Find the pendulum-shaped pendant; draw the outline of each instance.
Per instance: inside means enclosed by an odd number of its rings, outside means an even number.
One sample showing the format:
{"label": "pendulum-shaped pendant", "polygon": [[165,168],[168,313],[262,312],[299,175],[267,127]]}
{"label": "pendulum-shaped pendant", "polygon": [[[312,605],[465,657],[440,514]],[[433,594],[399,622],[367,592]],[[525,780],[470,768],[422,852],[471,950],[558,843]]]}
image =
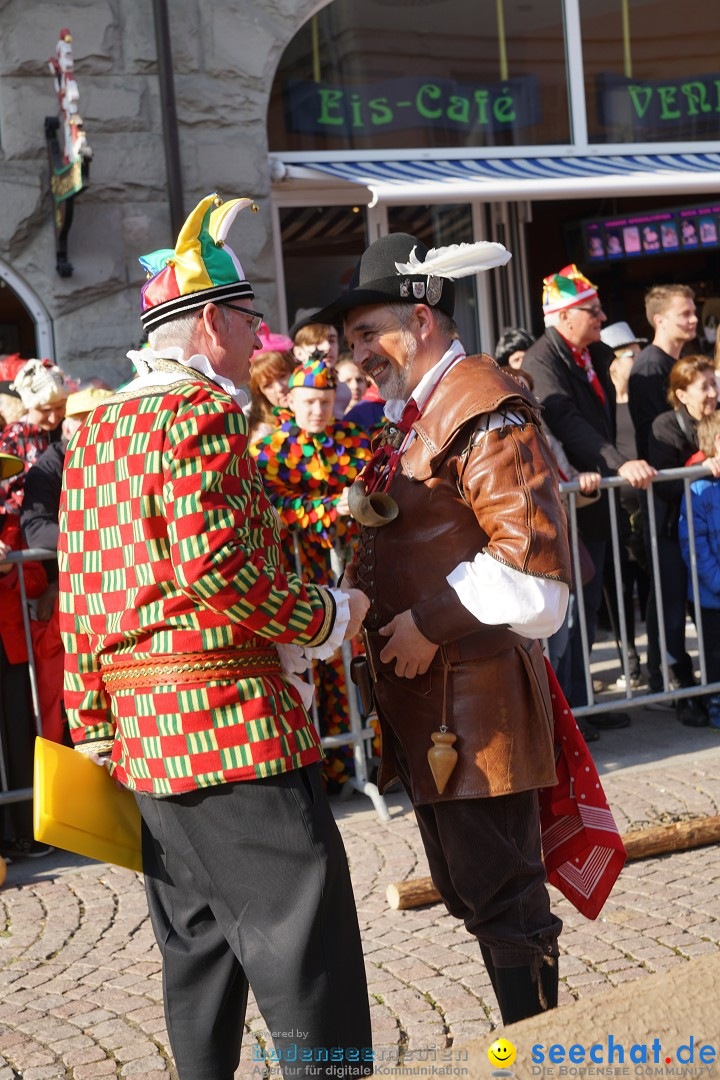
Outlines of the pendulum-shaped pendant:
{"label": "pendulum-shaped pendant", "polygon": [[453,745],[458,737],[446,729],[430,733],[434,745],[427,751],[427,759],[437,787],[438,793],[442,794],[457,762],[458,755]]}

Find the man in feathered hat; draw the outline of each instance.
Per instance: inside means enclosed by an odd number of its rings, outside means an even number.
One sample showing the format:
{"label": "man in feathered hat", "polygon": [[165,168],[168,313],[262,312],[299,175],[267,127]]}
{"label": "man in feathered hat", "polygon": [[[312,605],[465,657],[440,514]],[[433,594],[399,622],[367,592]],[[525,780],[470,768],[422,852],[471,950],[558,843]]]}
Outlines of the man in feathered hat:
{"label": "man in feathered hat", "polygon": [[504,264],[511,256],[500,244],[466,244],[430,251],[412,235],[390,234],[371,245],[360,260],[347,293],[317,317],[325,321],[343,316],[346,339],[357,363],[378,385],[390,421],[350,503],[363,526],[356,558],[345,577],[371,599],[364,626],[383,738],[380,788],[399,776],[413,802],[434,882],[448,908],[478,939],[506,1025],[557,1004],[557,939],[562,923],[551,913],[541,853],[537,789],[555,784],[550,696],[539,640],[561,626],[567,604],[570,570],[565,521],[554,477],[551,453],[540,429],[535,399],[487,356],[466,356],[454,323],[454,279]]}
{"label": "man in feathered hat", "polygon": [[[546,332],[525,354],[522,367],[533,376],[535,394],[544,406],[543,421],[561,444],[571,465],[579,471],[596,471],[605,476],[621,476],[636,488],[647,488],[656,471],[643,460],[627,459],[616,447],[616,394],[609,370],[615,354],[601,339],[601,329],[606,320],[596,286],[572,263],[543,281],[543,309]],[[583,590],[588,647],[592,647],[598,610],[601,602],[606,548],[611,536],[607,494],[593,504],[583,509],[581,527],[583,540],[595,566],[595,574]],[[587,704],[586,673],[579,617],[571,611],[569,654],[561,682],[570,702],[578,706]],[[597,738],[595,729],[626,727],[630,722],[629,713],[592,714],[586,737]]]}
{"label": "man in feathered hat", "polygon": [[[352,521],[348,505],[348,489],[370,457],[370,439],[360,428],[350,422],[334,420],[333,413],[338,378],[335,369],[321,359],[309,359],[296,367],[289,381],[289,397],[291,410],[278,429],[250,448],[262,472],[266,489],[287,531],[285,549],[289,566],[295,565],[294,550],[296,541],[302,576],[318,584],[328,585],[334,582],[333,549],[350,542]],[[322,735],[336,735],[349,731],[347,693],[342,658],[337,656],[314,666],[318,711]],[[330,791],[335,791],[349,779],[353,756],[349,745],[326,754],[324,773]]]}
{"label": "man in feathered hat", "polygon": [[95,409],[68,445],[61,507],[59,551],[61,626],[67,656],[65,698],[75,748],[109,762],[114,778],[135,792],[143,821],[143,864],[151,917],[163,958],[163,982],[169,1035],[180,1080],[231,1080],[238,1066],[249,983],[275,1042],[275,1059],[294,1076],[329,1075],[333,1067],[317,1059],[322,1048],[339,1048],[346,1076],[370,1071],[357,1049],[370,1046],[368,1002],[357,922],[344,850],[320,784],[318,740],[306,710],[308,686],[294,675],[312,656],[326,657],[357,631],[368,604],[364,596],[306,584],[283,569],[277,519],[247,448],[247,431],[238,384],[245,383],[263,316],[252,308],[253,290],[225,239],[234,217],[250,200],[222,201],[210,194],[190,213],[173,251],[157,252],[141,261],[152,275],[142,291],[142,317],[150,347],[133,356],[140,375]]}

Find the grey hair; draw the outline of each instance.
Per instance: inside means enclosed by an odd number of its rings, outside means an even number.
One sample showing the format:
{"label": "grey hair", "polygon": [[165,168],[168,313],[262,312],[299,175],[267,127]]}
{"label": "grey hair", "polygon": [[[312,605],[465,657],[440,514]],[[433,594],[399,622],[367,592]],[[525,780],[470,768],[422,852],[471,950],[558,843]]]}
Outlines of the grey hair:
{"label": "grey hair", "polygon": [[[455,321],[443,311],[430,307],[434,315],[437,327],[441,334],[454,340],[458,337],[458,330]],[[414,305],[410,303],[398,302],[386,305],[387,308],[405,328],[414,316]]]}
{"label": "grey hair", "polygon": [[[184,359],[188,358],[191,353],[194,339],[198,324],[198,316],[202,309],[178,316],[149,332],[148,341],[151,348],[156,352],[160,352],[163,348],[174,347],[182,349]],[[221,314],[226,328],[230,322],[230,314],[223,308],[218,305]]]}
{"label": "grey hair", "polygon": [[544,315],[544,323],[545,327],[558,327],[560,320],[560,311],[551,312]]}

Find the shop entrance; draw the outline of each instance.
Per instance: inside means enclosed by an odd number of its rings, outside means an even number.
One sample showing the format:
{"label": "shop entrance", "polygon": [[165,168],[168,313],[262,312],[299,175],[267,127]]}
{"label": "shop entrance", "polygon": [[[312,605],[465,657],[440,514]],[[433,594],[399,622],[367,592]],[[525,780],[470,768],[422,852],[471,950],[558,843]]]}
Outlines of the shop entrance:
{"label": "shop entrance", "polygon": [[[638,336],[652,337],[644,312],[644,295],[653,284],[685,283],[695,290],[698,314],[707,298],[720,297],[720,246],[713,246],[713,235],[720,241],[720,220],[712,212],[714,201],[702,202],[695,196],[665,196],[656,197],[544,201],[533,201],[526,229],[527,256],[526,265],[532,326],[527,327],[536,335],[543,331],[541,299],[543,277],[574,261],[598,287],[608,322],[627,321]],[[595,262],[589,253],[587,223],[601,221],[598,231],[602,233],[596,252],[604,252]],[[677,234],[678,241],[676,250],[663,250],[661,242],[661,222]],[[689,234],[694,246],[683,246],[682,223],[691,222]],[[627,242],[630,251],[608,255],[608,239],[613,250]],[[700,222],[704,223],[704,247],[701,241]],[[692,212],[708,208],[707,216]],[[706,341],[700,340],[697,345],[705,351]],[[673,244],[673,234],[670,230],[666,237]],[[653,250],[642,250],[646,244]]]}

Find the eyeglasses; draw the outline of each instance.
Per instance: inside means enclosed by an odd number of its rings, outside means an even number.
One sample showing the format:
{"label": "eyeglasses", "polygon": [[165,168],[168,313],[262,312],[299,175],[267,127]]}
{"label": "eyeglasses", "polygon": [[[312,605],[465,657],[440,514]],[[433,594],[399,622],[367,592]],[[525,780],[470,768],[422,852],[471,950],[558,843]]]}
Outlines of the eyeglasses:
{"label": "eyeglasses", "polygon": [[572,310],[582,311],[591,314],[592,318],[597,318],[603,311],[602,307],[598,305],[595,305],[591,307],[576,307]]}
{"label": "eyeglasses", "polygon": [[250,317],[249,326],[253,334],[257,334],[264,320],[264,315],[251,309],[248,309],[240,306],[236,306],[228,302],[219,301],[220,306],[223,306],[235,311],[242,313]]}

